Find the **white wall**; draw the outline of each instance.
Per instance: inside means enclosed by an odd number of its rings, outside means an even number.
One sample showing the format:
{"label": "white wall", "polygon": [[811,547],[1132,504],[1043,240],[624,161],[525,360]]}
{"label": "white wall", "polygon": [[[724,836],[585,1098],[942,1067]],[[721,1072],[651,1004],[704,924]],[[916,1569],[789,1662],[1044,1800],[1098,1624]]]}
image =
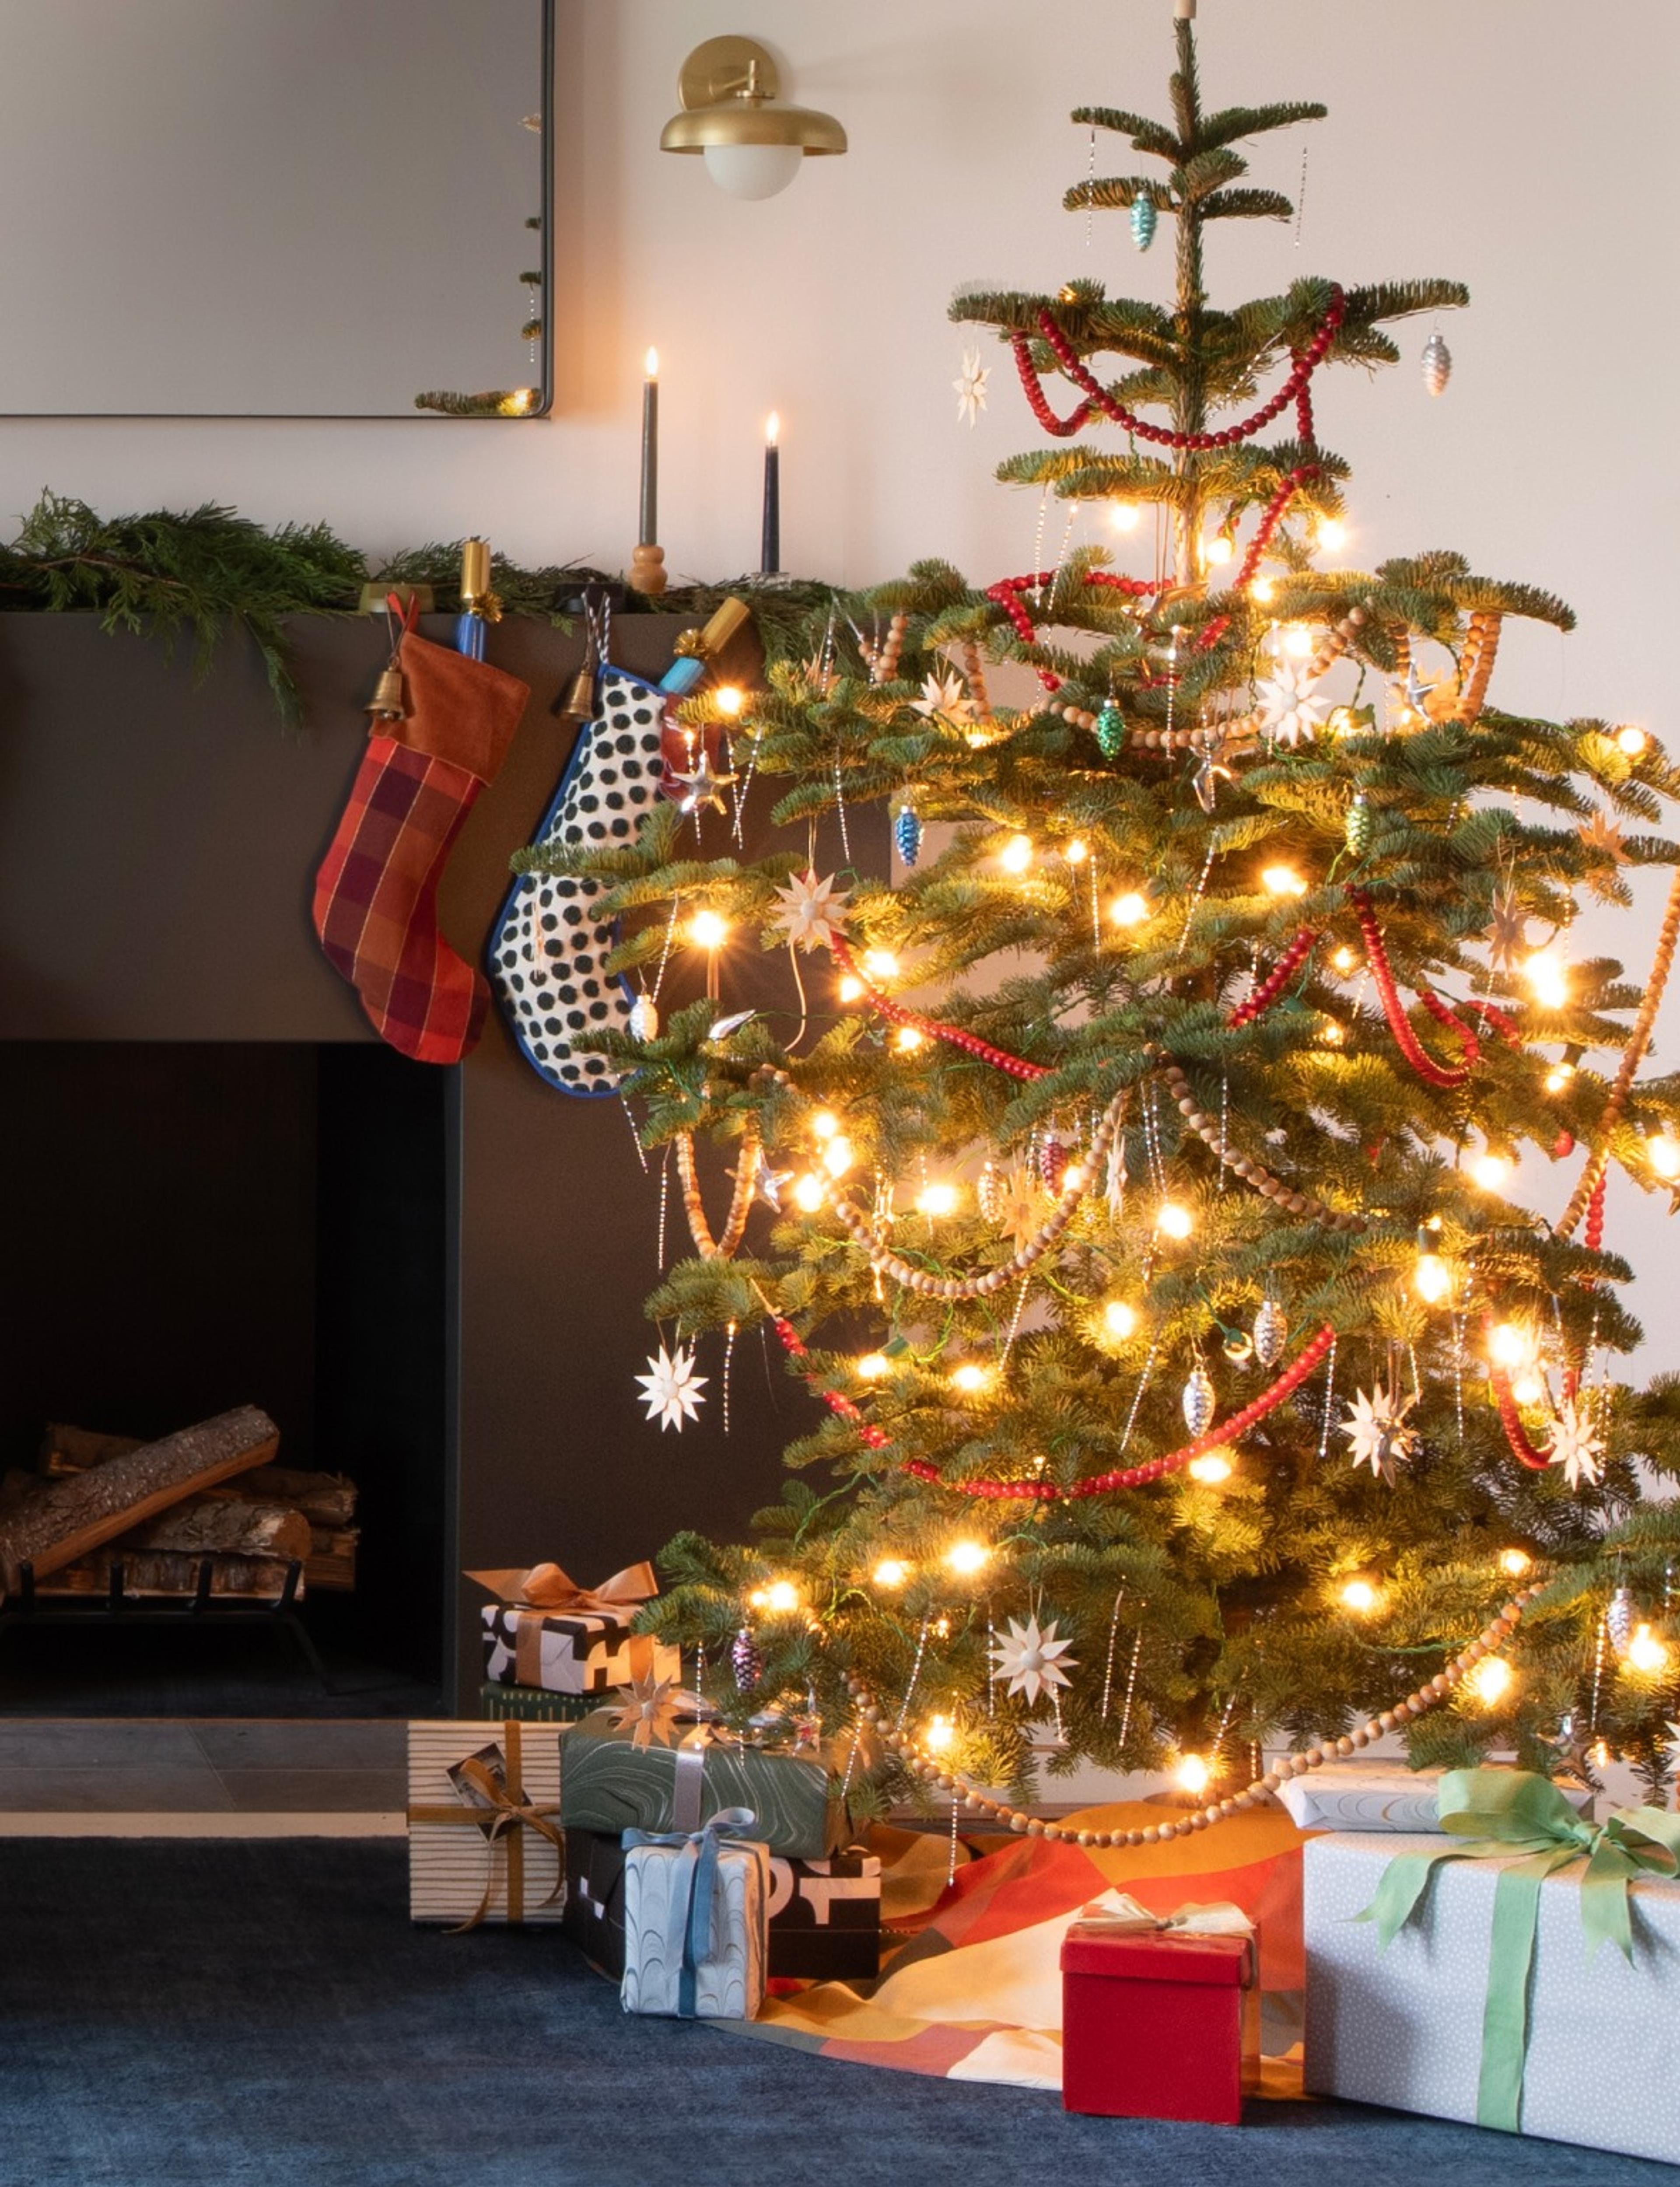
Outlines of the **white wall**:
{"label": "white wall", "polygon": [[[639,356],[651,340],[664,357],[663,536],[674,571],[724,576],[756,560],[758,430],[773,404],[785,418],[784,559],[798,571],[861,582],[936,552],[986,579],[1031,565],[1037,500],[992,485],[991,465],[1036,438],[1003,362],[978,431],[958,427],[950,385],[964,342],[944,313],[953,285],[978,279],[1034,288],[1091,271],[1123,293],[1166,294],[1171,245],[1138,259],[1119,218],[1064,214],[1059,193],[1086,171],[1087,140],[1065,117],[1081,101],[1161,110],[1171,51],[1169,0],[1081,0],[1037,9],[1012,0],[560,0],[557,415],[547,425],[0,422],[1,509],[21,509],[43,483],[113,508],[219,498],[261,518],[323,518],[374,549],[479,527],[521,558],[622,561],[633,536]],[[1352,505],[1362,555],[1455,544],[1489,572],[1548,584],[1581,611],[1578,635],[1514,634],[1494,689],[1503,705],[1601,713],[1672,730],[1660,585],[1671,582],[1677,478],[1670,114],[1680,79],[1680,14],[1669,0],[1627,0],[1611,14],[1556,0],[1201,0],[1204,89],[1212,100],[1323,98],[1330,121],[1256,146],[1256,179],[1295,193],[1303,139],[1311,146],[1302,245],[1269,222],[1215,239],[1210,270],[1216,296],[1240,299],[1312,270],[1347,280],[1422,273],[1463,277],[1475,303],[1443,327],[1458,363],[1447,396],[1430,402],[1412,361],[1427,329],[1408,331],[1407,366],[1375,380],[1331,374],[1318,408],[1323,438],[1356,464]],[[791,96],[838,114],[851,135],[847,158],[814,162],[783,198],[749,205],[722,198],[694,162],[657,153],[683,53],[724,30],[765,34],[785,59]],[[1612,1189],[1610,1238],[1657,1274],[1670,1239],[1658,1210],[1621,1181]],[[1655,1358],[1680,1365],[1680,1342],[1647,1296]],[[1637,936],[1616,944],[1642,961],[1656,925],[1649,890]],[[368,250],[368,310],[379,309],[379,252]]]}

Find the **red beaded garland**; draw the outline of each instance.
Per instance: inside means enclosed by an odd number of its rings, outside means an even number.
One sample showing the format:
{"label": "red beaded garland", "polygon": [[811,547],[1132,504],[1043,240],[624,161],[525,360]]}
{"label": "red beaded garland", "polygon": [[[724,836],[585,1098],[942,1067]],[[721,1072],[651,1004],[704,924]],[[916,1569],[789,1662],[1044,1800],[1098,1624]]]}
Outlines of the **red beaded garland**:
{"label": "red beaded garland", "polygon": [[1227,1025],[1233,1029],[1240,1028],[1255,1021],[1278,1000],[1291,977],[1319,939],[1318,930],[1305,927],[1299,930],[1273,970],[1246,1001],[1227,1015]]}
{"label": "red beaded garland", "polygon": [[[1047,432],[1057,438],[1070,438],[1099,412],[1147,442],[1180,450],[1209,450],[1254,436],[1305,391],[1312,372],[1325,355],[1346,313],[1344,291],[1334,287],[1323,320],[1305,351],[1295,352],[1292,372],[1270,401],[1242,423],[1216,432],[1184,432],[1149,424],[1110,396],[1079,359],[1070,340],[1050,312],[1042,310],[1037,316],[1037,328],[1070,379],[1084,391],[1087,398],[1065,421],[1056,417],[1048,404],[1031,357],[1029,335],[1014,335],[1012,341],[1022,385],[1036,417]],[[1311,440],[1310,412],[1304,423],[1302,440]]]}
{"label": "red beaded garland", "polygon": [[925,1036],[955,1046],[1017,1078],[1026,1082],[1051,1075],[1048,1069],[1013,1055],[963,1029],[927,1017],[896,1003],[872,985],[860,970],[844,937],[836,933],[830,942],[831,952],[842,970],[857,980],[872,1007],[892,1022],[913,1028]]}
{"label": "red beaded garland", "polygon": [[1350,889],[1347,893],[1359,921],[1371,969],[1386,1020],[1403,1056],[1420,1079],[1443,1090],[1456,1090],[1468,1082],[1470,1065],[1481,1051],[1474,1035],[1436,998],[1425,992],[1422,998],[1433,1015],[1452,1028],[1464,1045],[1466,1064],[1450,1067],[1438,1065],[1419,1042],[1408,1021],[1397,990],[1370,900],[1363,891]]}
{"label": "red beaded garland", "polygon": [[[947,1481],[930,1461],[904,1460],[902,1470],[970,1497],[991,1500],[1071,1501],[1146,1485],[1183,1468],[1221,1443],[1239,1437],[1283,1403],[1314,1370],[1334,1341],[1335,1332],[1327,1324],[1272,1385],[1229,1420],[1214,1425],[1192,1443],[1143,1465],[1091,1477],[1066,1489],[1045,1481]],[[807,1349],[786,1317],[772,1315],[772,1324],[789,1353],[798,1359],[808,1356]],[[818,1393],[839,1416],[853,1421],[862,1420],[858,1407],[841,1393],[821,1389]],[[862,1440],[873,1449],[889,1448],[892,1439],[879,1428],[866,1423],[859,1430]]]}

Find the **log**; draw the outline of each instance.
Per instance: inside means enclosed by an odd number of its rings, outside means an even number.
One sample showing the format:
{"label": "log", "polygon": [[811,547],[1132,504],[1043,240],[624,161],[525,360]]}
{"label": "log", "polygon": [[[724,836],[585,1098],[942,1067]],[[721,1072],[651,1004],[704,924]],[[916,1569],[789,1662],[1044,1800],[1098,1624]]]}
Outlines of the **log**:
{"label": "log", "polygon": [[[36,1590],[40,1598],[105,1595],[108,1592],[112,1563],[123,1563],[125,1594],[150,1597],[190,1598],[196,1594],[202,1560],[198,1557],[159,1550],[126,1551],[121,1543],[112,1543],[55,1572]],[[278,1599],[284,1590],[289,1563],[228,1555],[212,1556],[211,1595]],[[307,1574],[301,1576],[294,1599],[303,1599]]]}
{"label": "log", "polygon": [[143,1439],[105,1434],[62,1423],[49,1423],[43,1438],[38,1464],[42,1474],[58,1476],[79,1472],[143,1447]]}
{"label": "log", "polygon": [[8,1593],[16,1589],[21,1563],[31,1561],[38,1577],[56,1571],[185,1498],[272,1459],[278,1448],[279,1430],[260,1408],[245,1406],[50,1483],[43,1493],[0,1520],[0,1572]]}
{"label": "log", "polygon": [[284,1504],[243,1498],[215,1490],[187,1498],[136,1528],[126,1530],[115,1546],[125,1556],[132,1549],[176,1552],[185,1555],[225,1555],[287,1562],[308,1557],[312,1546],[312,1528],[303,1513]]}
{"label": "log", "polygon": [[254,1495],[294,1506],[317,1526],[346,1526],[354,1519],[358,1493],[356,1483],[345,1476],[327,1473],[310,1472],[276,1466],[263,1466],[239,1477],[226,1493],[240,1496]]}
{"label": "log", "polygon": [[357,1552],[359,1541],[359,1529],[336,1529],[317,1526],[314,1528],[312,1551],[305,1564],[304,1576],[313,1588],[336,1591],[355,1590]]}

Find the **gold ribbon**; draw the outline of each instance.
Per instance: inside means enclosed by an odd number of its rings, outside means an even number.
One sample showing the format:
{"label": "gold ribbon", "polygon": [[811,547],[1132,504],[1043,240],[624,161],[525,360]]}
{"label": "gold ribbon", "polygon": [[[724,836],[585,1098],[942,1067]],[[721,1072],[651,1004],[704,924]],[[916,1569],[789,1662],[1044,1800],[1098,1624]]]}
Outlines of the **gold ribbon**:
{"label": "gold ribbon", "polygon": [[1232,1902],[1186,1903],[1165,1917],[1152,1913],[1128,1893],[1121,1892],[1087,1903],[1073,1926],[1082,1934],[1098,1936],[1158,1934],[1168,1940],[1227,1937],[1240,1937],[1247,1944],[1244,1987],[1251,1987],[1258,1974],[1255,1926],[1250,1916]]}
{"label": "gold ribbon", "polygon": [[524,1801],[521,1777],[521,1725],[514,1719],[499,1726],[505,1776],[499,1779],[476,1755],[457,1765],[457,1774],[480,1796],[486,1806],[421,1803],[407,1807],[408,1823],[480,1828],[486,1841],[487,1874],[483,1894],[473,1915],[446,1933],[462,1934],[482,1924],[487,1917],[497,1888],[496,1847],[504,1842],[507,1918],[511,1925],[524,1920],[524,1829],[533,1829],[554,1847],[557,1855],[556,1884],[540,1906],[545,1909],[560,1897],[565,1881],[564,1832],[553,1819],[559,1809],[541,1809]]}

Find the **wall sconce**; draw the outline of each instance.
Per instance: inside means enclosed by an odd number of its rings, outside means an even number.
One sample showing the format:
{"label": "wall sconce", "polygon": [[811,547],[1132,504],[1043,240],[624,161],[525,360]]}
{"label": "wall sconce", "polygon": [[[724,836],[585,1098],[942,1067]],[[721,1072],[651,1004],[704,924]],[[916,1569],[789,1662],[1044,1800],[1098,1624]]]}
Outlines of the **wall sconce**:
{"label": "wall sconce", "polygon": [[750,38],[727,35],[705,41],[688,56],[678,76],[682,111],[665,126],[660,146],[666,152],[703,154],[710,177],[728,194],[749,200],[773,196],[791,183],[805,156],[843,154],[848,149],[845,130],[831,115],[778,102],[778,80],[773,59],[764,47]]}

